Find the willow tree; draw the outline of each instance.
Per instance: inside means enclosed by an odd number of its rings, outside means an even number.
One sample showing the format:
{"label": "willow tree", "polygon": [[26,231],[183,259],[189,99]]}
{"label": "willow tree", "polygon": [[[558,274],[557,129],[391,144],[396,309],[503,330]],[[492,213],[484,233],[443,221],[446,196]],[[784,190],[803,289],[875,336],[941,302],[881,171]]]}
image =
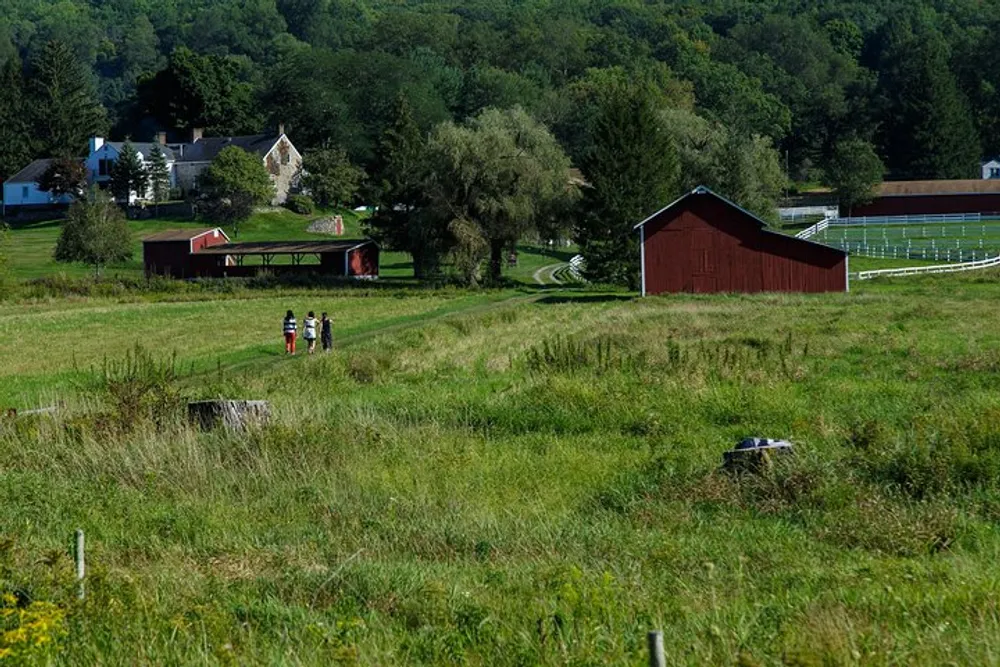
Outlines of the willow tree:
{"label": "willow tree", "polygon": [[461,126],[447,121],[436,128],[427,145],[427,189],[433,216],[447,218],[456,246],[454,251],[467,281],[475,283],[483,261],[489,258],[489,278],[495,283],[501,279],[504,253],[534,228],[539,221],[563,199],[574,196],[575,188],[569,184],[569,159],[549,130],[519,107],[507,110],[487,109]]}

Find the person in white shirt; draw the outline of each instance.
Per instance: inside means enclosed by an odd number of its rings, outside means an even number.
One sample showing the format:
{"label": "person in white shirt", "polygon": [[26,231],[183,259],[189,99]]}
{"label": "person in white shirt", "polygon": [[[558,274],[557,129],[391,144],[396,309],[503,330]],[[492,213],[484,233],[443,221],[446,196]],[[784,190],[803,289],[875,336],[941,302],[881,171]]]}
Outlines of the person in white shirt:
{"label": "person in white shirt", "polygon": [[309,311],[308,315],[303,321],[303,336],[307,343],[308,349],[308,354],[314,354],[317,336],[317,326],[318,322],[313,311]]}

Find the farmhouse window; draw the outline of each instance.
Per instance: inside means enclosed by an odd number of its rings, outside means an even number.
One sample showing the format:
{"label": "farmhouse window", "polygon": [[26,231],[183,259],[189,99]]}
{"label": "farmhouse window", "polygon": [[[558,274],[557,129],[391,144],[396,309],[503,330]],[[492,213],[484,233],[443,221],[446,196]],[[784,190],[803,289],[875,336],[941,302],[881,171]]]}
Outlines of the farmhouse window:
{"label": "farmhouse window", "polygon": [[1000,178],[1000,167],[993,167],[991,168],[990,169],[990,178],[992,179],[996,179]]}
{"label": "farmhouse window", "polygon": [[22,199],[27,199],[29,196],[29,187],[27,186],[22,186]]}
{"label": "farmhouse window", "polygon": [[99,159],[98,164],[98,172],[100,176],[106,176],[110,174],[111,161],[106,159]]}

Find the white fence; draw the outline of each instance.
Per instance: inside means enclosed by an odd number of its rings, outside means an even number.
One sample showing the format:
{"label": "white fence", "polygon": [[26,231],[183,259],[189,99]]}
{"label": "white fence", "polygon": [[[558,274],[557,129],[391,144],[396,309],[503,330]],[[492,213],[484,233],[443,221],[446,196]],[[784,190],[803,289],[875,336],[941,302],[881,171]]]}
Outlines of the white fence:
{"label": "white fence", "polygon": [[796,234],[796,238],[807,239],[825,230],[830,226],[831,219],[824,219],[809,227],[800,231]]}
{"label": "white fence", "polygon": [[957,272],[990,268],[1000,266],[1000,255],[992,258],[970,262],[936,265],[920,266],[875,270],[858,272],[856,276],[858,280],[866,280],[879,277],[892,277],[925,274]]}
{"label": "white fence", "polygon": [[982,213],[968,213],[966,214],[938,214],[916,215],[882,216],[838,217],[830,218],[829,223],[833,226],[875,226],[943,223],[981,222],[983,217]]}

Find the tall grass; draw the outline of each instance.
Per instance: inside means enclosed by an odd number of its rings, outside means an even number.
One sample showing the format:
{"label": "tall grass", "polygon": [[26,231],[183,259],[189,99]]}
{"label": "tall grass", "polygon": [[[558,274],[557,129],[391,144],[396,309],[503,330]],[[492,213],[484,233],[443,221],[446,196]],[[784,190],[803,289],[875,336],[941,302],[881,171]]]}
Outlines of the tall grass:
{"label": "tall grass", "polygon": [[[850,296],[656,299],[633,302],[536,303],[424,321],[419,327],[373,334],[329,354],[189,376],[187,359],[160,348],[118,353],[56,413],[0,421],[0,593],[15,595],[17,609],[50,603],[65,621],[37,662],[185,664],[643,664],[647,629],[663,628],[671,664],[992,664],[1000,634],[996,604],[1000,400],[990,358],[996,323],[990,307],[996,289],[961,282],[935,295],[918,283],[901,299],[896,285]],[[275,420],[246,433],[202,432],[147,407],[218,394],[271,400]],[[746,435],[791,438],[797,452],[756,475],[730,475],[720,469],[722,452]],[[90,575],[87,600],[77,602],[67,542],[78,525],[88,533]],[[104,428],[99,415],[118,415],[122,428]]]}

